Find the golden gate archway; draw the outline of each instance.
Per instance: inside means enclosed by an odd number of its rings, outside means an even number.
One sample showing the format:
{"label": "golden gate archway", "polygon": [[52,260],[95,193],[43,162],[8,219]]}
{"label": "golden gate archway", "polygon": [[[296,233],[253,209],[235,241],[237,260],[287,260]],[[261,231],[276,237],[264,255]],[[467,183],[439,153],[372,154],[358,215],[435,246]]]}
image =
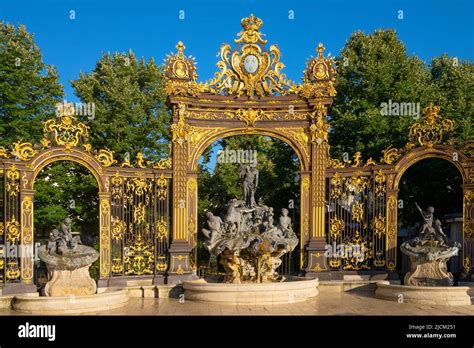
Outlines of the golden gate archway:
{"label": "golden gate archway", "polygon": [[[95,150],[88,142],[88,127],[77,120],[67,107],[59,110],[59,116],[44,122],[44,138],[39,145],[17,141],[10,149],[0,148],[0,177],[4,191],[0,220],[0,238],[17,246],[33,249],[33,212],[34,180],[39,170],[54,161],[69,160],[82,164],[92,172],[99,185],[100,223],[100,274],[99,287],[126,286],[128,282],[177,283],[196,275],[193,258],[197,229],[197,181],[199,156],[212,142],[225,137],[242,134],[268,135],[284,141],[292,147],[300,160],[301,198],[300,234],[302,271],[308,276],[317,276],[321,279],[342,279],[347,274],[366,274],[371,277],[387,278],[395,275],[397,256],[397,205],[399,180],[408,167],[422,159],[432,157],[447,159],[461,171],[463,179],[463,270],[467,278],[472,276],[474,216],[474,147],[472,143],[455,145],[448,139],[455,126],[453,122],[440,116],[438,107],[431,105],[424,109],[423,118],[410,127],[408,143],[402,148],[388,147],[378,162],[371,158],[364,160],[361,153],[356,153],[352,160],[343,161],[329,157],[327,111],[336,95],[334,62],[323,54],[323,44],[317,46],[317,56],[310,57],[300,84],[291,81],[283,74],[280,50],[274,45],[267,45],[260,32],[262,21],[252,15],[241,20],[243,30],[235,41],[235,49],[226,44],[221,47],[218,71],[208,82],[198,82],[195,61],[184,54],[184,45],[179,41],[176,54],[167,57],[165,71],[168,104],[171,110],[171,154],[158,161],[147,161],[141,153],[118,164],[113,152],[106,149]],[[0,280],[3,293],[33,291],[33,250],[20,256],[0,254]],[[333,258],[325,254],[326,246],[334,243],[365,247],[368,251],[363,262],[355,258]]]}
{"label": "golden gate archway", "polygon": [[275,45],[267,46],[259,30],[262,24],[261,20],[252,15],[241,20],[243,30],[235,41],[236,49],[227,44],[221,46],[220,60],[217,64],[219,69],[214,78],[204,83],[197,82],[197,74],[194,60],[184,55],[184,45],[180,41],[177,46],[178,52],[168,57],[166,67],[168,101],[173,111],[172,137],[173,145],[173,240],[170,250],[170,278],[184,278],[192,275],[194,266],[191,255],[197,235],[197,165],[200,154],[213,142],[227,136],[243,134],[269,135],[287,142],[296,152],[301,164],[301,227],[300,231],[302,256],[308,274],[315,272],[312,265],[323,262],[325,241],[325,173],[328,157],[327,139],[329,127],[326,121],[327,111],[335,95],[334,82],[334,61],[323,56],[324,47],[320,44],[317,49],[317,56],[310,59],[301,84],[297,84],[287,79],[281,70],[284,66],[280,59],[280,51]]}

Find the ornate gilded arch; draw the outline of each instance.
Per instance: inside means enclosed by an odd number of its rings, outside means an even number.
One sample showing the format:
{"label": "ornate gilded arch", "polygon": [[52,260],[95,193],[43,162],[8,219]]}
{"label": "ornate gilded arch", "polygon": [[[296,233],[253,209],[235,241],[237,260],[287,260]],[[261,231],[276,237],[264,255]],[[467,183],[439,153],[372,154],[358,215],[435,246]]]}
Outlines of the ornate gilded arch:
{"label": "ornate gilded arch", "polygon": [[48,165],[60,161],[71,161],[79,164],[85,167],[95,178],[100,192],[107,192],[108,190],[104,176],[103,177],[104,172],[100,163],[87,152],[77,149],[72,149],[66,153],[60,148],[52,148],[40,153],[37,157],[34,158],[28,166],[32,171],[31,180],[26,188],[33,190],[36,178],[40,171]]}
{"label": "ornate gilded arch", "polygon": [[283,74],[284,65],[281,61],[281,52],[276,45],[268,45],[260,30],[263,23],[261,19],[251,15],[241,20],[242,30],[234,41],[235,45],[225,44],[221,46],[220,59],[217,64],[218,70],[212,78],[204,82],[198,82],[195,59],[184,55],[184,43],[178,42],[176,54],[169,55],[166,61],[166,88],[169,104],[173,111],[171,131],[173,136],[173,232],[174,240],[171,250],[174,265],[169,272],[183,278],[194,270],[187,260],[193,260],[192,252],[197,231],[197,192],[194,185],[197,175],[199,157],[210,144],[219,139],[235,135],[249,134],[264,135],[280,139],[291,146],[299,158],[301,171],[301,222],[302,250],[311,254],[311,262],[306,262],[308,257],[302,255],[300,262],[311,265],[323,255],[325,175],[328,158],[327,136],[329,129],[327,122],[327,110],[335,95],[335,68],[333,60],[324,56],[324,45],[318,44],[316,57],[311,57],[303,74],[302,83],[294,83]]}
{"label": "ornate gilded arch", "polygon": [[[128,157],[119,167],[113,152],[107,149],[96,150],[88,143],[89,127],[74,116],[74,105],[70,103],[57,104],[57,116],[47,120],[43,126],[43,139],[37,144],[19,141],[13,143],[10,150],[0,146],[0,168],[8,198],[4,203],[5,214],[0,221],[0,235],[5,228],[7,240],[27,250],[17,258],[6,258],[0,254],[0,280],[3,276],[7,279],[2,289],[8,293],[10,287],[26,287],[33,292],[37,290],[33,283],[34,263],[34,183],[39,172],[49,164],[60,161],[71,161],[86,167],[94,177],[98,185],[99,212],[100,286],[108,286],[112,276],[143,275],[143,269],[137,266],[144,256],[148,259],[147,274],[162,281],[168,266],[167,252],[169,240],[168,186],[171,175],[171,157],[165,158],[155,162],[146,160],[142,153],[138,153],[136,160],[132,162]],[[144,217],[143,221],[124,221],[124,209],[133,210],[135,215]],[[134,254],[124,255],[127,248],[134,250]],[[122,271],[118,272],[119,266],[116,259],[120,256]],[[134,205],[135,198],[131,199],[132,194],[142,201]],[[128,197],[127,202],[132,202],[125,208],[124,197]],[[126,235],[126,239],[117,238]]]}
{"label": "ornate gilded arch", "polygon": [[455,166],[459,171],[463,180],[463,184],[467,184],[469,181],[469,175],[467,165],[469,160],[467,156],[452,146],[448,145],[434,145],[430,147],[427,146],[414,148],[400,158],[395,165],[395,169],[396,173],[393,179],[393,185],[391,189],[398,190],[400,181],[406,171],[412,166],[418,162],[430,158],[436,158],[443,159]]}
{"label": "ornate gilded arch", "polygon": [[310,171],[309,139],[307,132],[307,128],[303,126],[297,127],[284,127],[276,129],[256,127],[252,128],[247,128],[243,127],[237,128],[226,128],[220,127],[212,128],[207,132],[208,128],[195,127],[195,132],[207,134],[201,138],[199,143],[194,144],[188,159],[189,170],[194,171],[198,171],[198,161],[203,152],[213,143],[218,140],[232,136],[245,135],[260,135],[272,137],[279,139],[290,145],[298,157],[301,171]]}

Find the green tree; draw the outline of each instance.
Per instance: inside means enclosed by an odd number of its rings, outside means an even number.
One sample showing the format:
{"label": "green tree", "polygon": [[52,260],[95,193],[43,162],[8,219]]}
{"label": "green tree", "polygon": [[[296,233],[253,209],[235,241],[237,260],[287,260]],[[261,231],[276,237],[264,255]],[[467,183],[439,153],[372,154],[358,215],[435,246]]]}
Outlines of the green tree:
{"label": "green tree", "polygon": [[432,97],[433,103],[441,107],[441,115],[454,120],[457,126],[455,130],[455,138],[459,144],[463,144],[470,140],[474,140],[474,129],[473,125],[474,115],[474,64],[468,61],[461,62],[445,54],[440,57],[436,57],[432,60],[428,70],[429,76],[429,81],[434,92]]}
{"label": "green tree", "polygon": [[58,228],[59,223],[67,217],[73,218],[73,228],[81,233],[84,238],[92,238],[98,235],[98,186],[95,178],[86,168],[79,164],[68,161],[61,161],[52,163],[41,170],[35,181],[35,212],[34,216],[35,230],[35,236],[38,238],[47,238],[49,233],[54,228]]}
{"label": "green tree", "polygon": [[139,62],[131,50],[127,53],[103,54],[91,73],[81,73],[79,79],[71,81],[77,95],[83,103],[95,103],[95,116],[90,122],[90,143],[96,148],[107,148],[114,151],[118,157],[123,159],[128,152],[132,161],[138,152],[143,152],[148,159],[155,159],[168,152],[167,142],[169,137],[169,114],[166,104],[166,95],[164,89],[164,76],[162,68],[157,66],[151,58],[147,63],[142,57]]}
{"label": "green tree", "polygon": [[58,76],[54,67],[43,62],[40,50],[34,41],[33,35],[29,33],[23,25],[16,27],[2,21],[0,27],[0,146],[8,147],[12,142],[22,139],[26,141],[38,142],[42,136],[42,122],[55,114],[55,104],[61,101],[63,94],[62,86],[58,81]]}
{"label": "green tree", "polygon": [[330,112],[330,118],[332,130],[330,134],[331,152],[334,157],[340,157],[343,152],[351,154],[357,151],[361,151],[365,158],[372,157],[378,160],[382,150],[391,145],[401,147],[406,143],[408,127],[415,121],[413,117],[407,116],[386,116],[381,114],[381,103],[388,103],[390,99],[395,102],[420,103],[422,108],[430,100],[432,95],[425,64],[415,56],[409,57],[406,52],[406,48],[393,30],[378,30],[369,35],[359,31],[352,34],[337,60],[337,94]]}

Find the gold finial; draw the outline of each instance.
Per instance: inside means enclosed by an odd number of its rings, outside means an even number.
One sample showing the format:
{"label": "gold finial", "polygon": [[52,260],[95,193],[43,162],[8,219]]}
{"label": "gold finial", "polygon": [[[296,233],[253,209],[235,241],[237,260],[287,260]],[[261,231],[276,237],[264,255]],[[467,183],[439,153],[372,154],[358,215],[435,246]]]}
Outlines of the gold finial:
{"label": "gold finial", "polygon": [[318,53],[318,57],[316,58],[321,59],[323,58],[323,52],[325,49],[324,45],[321,43],[319,43],[316,49],[316,50]]}
{"label": "gold finial", "polygon": [[184,49],[186,48],[183,43],[182,41],[179,41],[177,45],[176,46],[176,47],[178,51],[177,55],[178,55],[179,58],[184,58]]}
{"label": "gold finial", "polygon": [[244,30],[239,33],[240,38],[234,40],[234,42],[238,44],[244,42],[248,44],[254,44],[258,43],[265,44],[267,40],[263,40],[261,36],[262,35],[259,30],[263,23],[263,21],[252,14],[250,16],[242,19],[241,24]]}
{"label": "gold finial", "polygon": [[433,105],[433,103],[429,103],[429,104],[423,111],[423,115],[426,120],[427,123],[432,125],[439,116],[438,114],[440,110],[440,107],[438,106]]}
{"label": "gold finial", "polygon": [[256,17],[252,14],[249,15],[251,16],[242,19],[241,22],[242,27],[247,31],[251,30],[258,31],[261,26],[263,25],[263,21],[259,18]]}

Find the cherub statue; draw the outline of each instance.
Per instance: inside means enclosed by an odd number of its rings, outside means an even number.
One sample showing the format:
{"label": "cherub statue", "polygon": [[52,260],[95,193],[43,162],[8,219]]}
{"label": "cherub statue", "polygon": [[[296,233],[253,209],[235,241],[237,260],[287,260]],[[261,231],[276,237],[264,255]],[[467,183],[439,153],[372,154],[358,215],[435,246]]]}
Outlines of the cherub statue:
{"label": "cherub statue", "polygon": [[72,229],[71,227],[72,221],[69,217],[65,219],[64,219],[62,223],[60,225],[60,236],[66,240],[66,242],[70,242],[72,239]]}
{"label": "cherub statue", "polygon": [[288,216],[289,212],[286,208],[282,208],[281,211],[281,215],[279,221],[279,226],[281,230],[284,234],[289,234],[287,233],[292,232],[291,222],[291,218]]}
{"label": "cherub statue", "polygon": [[59,236],[59,232],[57,229],[53,229],[51,233],[50,231],[49,238],[49,240],[47,244],[47,249],[49,254],[53,254],[53,253],[57,252],[58,244],[59,241],[61,240]]}
{"label": "cherub statue", "polygon": [[77,245],[82,243],[79,235],[73,236],[74,233],[71,228],[72,222],[71,218],[66,218],[61,222],[59,230],[53,229],[49,236],[50,237],[48,242],[47,249],[50,254],[55,253],[62,255],[70,252],[74,251]]}
{"label": "cherub statue", "polygon": [[446,245],[448,244],[448,240],[447,235],[443,232],[440,220],[436,219],[435,222],[435,227],[436,234],[435,239],[442,245]]}
{"label": "cherub statue", "polygon": [[268,227],[270,228],[273,227],[274,221],[274,216],[273,207],[269,207],[268,211],[266,213],[266,219],[268,223]]}
{"label": "cherub statue", "polygon": [[432,207],[428,207],[425,213],[422,209],[421,209],[417,203],[415,203],[416,206],[422,216],[424,221],[422,225],[419,233],[422,239],[434,239],[436,232],[435,234],[435,229],[433,225],[434,217],[434,208]]}

